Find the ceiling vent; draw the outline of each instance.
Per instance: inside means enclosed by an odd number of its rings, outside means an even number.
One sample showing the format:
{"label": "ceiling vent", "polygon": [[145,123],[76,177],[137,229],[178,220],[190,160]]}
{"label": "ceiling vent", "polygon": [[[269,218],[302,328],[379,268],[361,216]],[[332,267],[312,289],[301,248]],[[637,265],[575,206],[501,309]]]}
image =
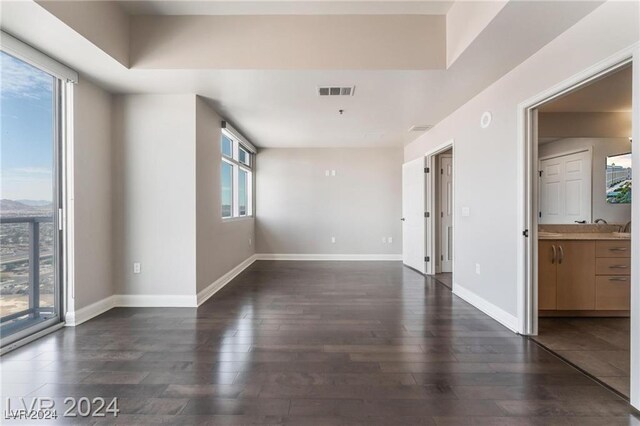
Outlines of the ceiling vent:
{"label": "ceiling vent", "polygon": [[355,86],[348,86],[344,87],[334,86],[321,86],[317,88],[317,92],[319,96],[353,96],[355,90]]}
{"label": "ceiling vent", "polygon": [[411,132],[424,132],[429,130],[434,127],[432,126],[434,125],[414,125],[408,130]]}

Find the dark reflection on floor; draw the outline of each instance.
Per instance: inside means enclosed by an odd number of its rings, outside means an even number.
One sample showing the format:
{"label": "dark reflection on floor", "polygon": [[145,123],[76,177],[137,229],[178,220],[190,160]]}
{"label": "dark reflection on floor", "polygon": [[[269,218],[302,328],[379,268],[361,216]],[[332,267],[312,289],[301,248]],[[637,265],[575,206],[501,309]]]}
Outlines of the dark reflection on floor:
{"label": "dark reflection on floor", "polygon": [[524,337],[517,336],[457,297],[442,285],[394,262],[282,262],[257,262],[198,309],[118,308],[76,328],[67,328],[0,358],[3,396],[51,396],[60,404],[65,396],[119,397],[120,424],[321,424],[399,425],[404,424],[517,424],[626,425],[633,421],[628,403]]}
{"label": "dark reflection on floor", "polygon": [[630,393],[630,318],[539,318],[539,334],[534,339],[563,358],[597,378],[628,398]]}
{"label": "dark reflection on floor", "polygon": [[441,283],[450,289],[452,289],[452,273],[439,273],[432,276]]}

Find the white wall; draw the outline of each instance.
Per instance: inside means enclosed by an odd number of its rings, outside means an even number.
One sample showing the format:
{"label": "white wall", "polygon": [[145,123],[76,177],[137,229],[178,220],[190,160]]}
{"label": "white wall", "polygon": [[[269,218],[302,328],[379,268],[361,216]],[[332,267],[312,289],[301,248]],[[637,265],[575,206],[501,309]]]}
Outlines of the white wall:
{"label": "white wall", "polygon": [[254,228],[254,218],[233,219],[222,221],[221,216],[220,171],[221,155],[220,150],[221,128],[221,117],[199,96],[196,101],[196,211],[197,231],[196,235],[197,249],[197,291],[200,292],[219,278],[254,254],[255,241]]}
{"label": "white wall", "polygon": [[114,294],[112,249],[113,245],[112,218],[112,157],[111,153],[112,135],[111,116],[113,96],[85,79],[81,78],[74,90],[74,221],[75,270],[74,275],[74,305],[75,311]]}
{"label": "white wall", "polygon": [[539,128],[538,134],[539,138],[574,138],[578,137],[591,138],[627,138],[631,136],[632,126],[632,117],[631,112],[554,112],[552,113],[539,113]]}
{"label": "white wall", "polygon": [[539,145],[539,154],[540,158],[593,148],[592,179],[592,204],[593,220],[600,218],[604,219],[611,224],[625,224],[631,220],[631,204],[610,204],[606,202],[606,160],[607,156],[631,152],[631,145],[628,138],[567,138]]}
{"label": "white wall", "polygon": [[[195,295],[196,284],[196,178],[195,95],[122,95],[115,97],[114,114],[114,183],[115,269],[116,289],[118,294],[161,295]],[[142,263],[141,274],[133,274],[133,261]]]}
{"label": "white wall", "polygon": [[[405,147],[405,162],[424,155],[429,149],[455,138],[455,156],[454,160],[455,180],[456,227],[454,250],[456,284],[463,287],[509,315],[515,316],[517,311],[517,249],[521,230],[517,229],[517,219],[520,209],[518,204],[517,109],[518,104],[638,41],[638,2],[607,2],[464,105],[414,142]],[[493,113],[493,123],[488,129],[480,129],[479,122],[481,113],[488,110]],[[460,213],[462,207],[470,207],[470,216],[462,217]],[[475,273],[475,263],[481,265],[481,275]]]}
{"label": "white wall", "polygon": [[[285,254],[400,254],[402,246],[401,235],[401,176],[402,152],[401,148],[319,149],[264,149],[258,154],[257,171],[257,216],[256,233],[258,253]],[[326,170],[336,170],[336,176],[325,176]],[[382,237],[392,237],[393,243],[382,243]],[[332,235],[337,239],[335,244],[331,243]]]}

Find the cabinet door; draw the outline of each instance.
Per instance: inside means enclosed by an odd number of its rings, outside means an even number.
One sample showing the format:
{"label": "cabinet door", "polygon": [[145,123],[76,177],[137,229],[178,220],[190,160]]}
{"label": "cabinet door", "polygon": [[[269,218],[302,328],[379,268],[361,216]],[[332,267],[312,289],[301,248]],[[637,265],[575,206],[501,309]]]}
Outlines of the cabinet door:
{"label": "cabinet door", "polygon": [[556,303],[557,281],[557,268],[556,261],[558,246],[558,241],[539,240],[538,245],[538,310],[555,310],[557,305]]}
{"label": "cabinet door", "polygon": [[559,252],[557,266],[557,310],[595,310],[595,241],[559,241]]}

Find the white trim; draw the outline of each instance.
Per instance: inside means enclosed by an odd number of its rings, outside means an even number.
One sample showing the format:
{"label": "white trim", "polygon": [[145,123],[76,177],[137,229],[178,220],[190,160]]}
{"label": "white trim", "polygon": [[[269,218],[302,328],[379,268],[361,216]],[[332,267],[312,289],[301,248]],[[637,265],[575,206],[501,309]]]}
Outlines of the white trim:
{"label": "white trim", "polygon": [[280,260],[303,261],[402,261],[402,254],[256,254],[256,260]]}
{"label": "white trim", "polygon": [[78,73],[65,65],[5,32],[0,30],[0,45],[1,49],[12,56],[37,67],[49,74],[62,80],[77,83],[78,81]]}
{"label": "white trim", "polygon": [[164,295],[137,294],[133,295],[115,295],[116,307],[197,307],[196,295]]}
{"label": "white trim", "polygon": [[203,290],[197,293],[197,306],[201,305],[216,293],[257,260],[257,256],[254,254],[245,260],[208,286]]}
{"label": "white trim", "polygon": [[518,318],[486,300],[478,295],[454,282],[452,292],[454,294],[500,323],[512,331],[517,333],[518,323]]}
{"label": "white trim", "polygon": [[[630,377],[630,402],[633,407],[640,410],[640,271],[638,267],[640,263],[640,203],[637,196],[632,202],[632,223],[636,224],[632,229],[632,243],[631,264],[637,266],[631,270],[631,330],[630,362],[631,366]],[[632,179],[640,183],[640,136],[640,45],[637,45],[633,52],[633,83],[632,106],[633,113],[632,124],[632,154],[633,174]]]}
{"label": "white trim", "polygon": [[110,296],[80,309],[74,312],[68,312],[65,316],[65,326],[77,326],[115,307],[116,307],[116,296]]}
{"label": "white trim", "polygon": [[[427,219],[425,238],[426,257],[427,256],[434,260],[426,264],[426,275],[432,275],[437,273],[435,257],[436,249],[436,241],[435,237],[437,219],[434,211],[436,204],[436,192],[435,187],[436,181],[434,172],[426,175],[426,199],[425,211],[433,213]],[[452,265],[452,279],[455,280],[455,246],[455,217],[456,215],[455,192],[456,158],[454,145],[456,140],[452,139],[439,145],[425,153],[426,163],[430,170],[436,170],[436,165],[435,163],[437,155],[450,149],[453,151],[453,174],[452,178],[453,196],[453,208],[454,214],[452,220],[453,231],[452,235],[454,243],[454,253]]]}
{"label": "white trim", "polygon": [[250,142],[238,131],[226,121],[222,121],[221,126],[223,134],[225,133],[233,139],[235,139],[240,143],[253,154],[257,154],[257,150],[255,146]]}

